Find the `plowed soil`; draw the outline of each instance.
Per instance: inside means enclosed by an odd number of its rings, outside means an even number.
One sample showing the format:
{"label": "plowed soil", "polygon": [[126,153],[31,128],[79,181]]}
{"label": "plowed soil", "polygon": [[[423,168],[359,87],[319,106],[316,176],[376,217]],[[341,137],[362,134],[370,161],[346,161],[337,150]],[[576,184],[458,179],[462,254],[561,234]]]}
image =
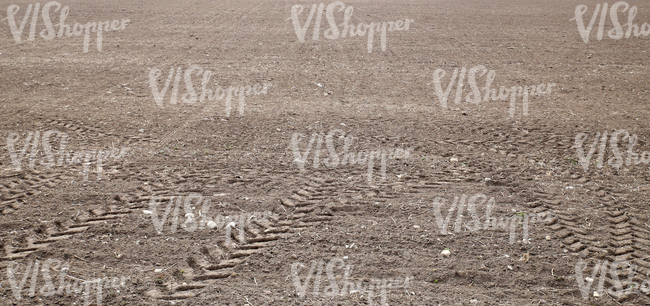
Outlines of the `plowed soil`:
{"label": "plowed soil", "polygon": [[[66,24],[130,19],[124,30],[104,32],[101,53],[92,32],[88,53],[83,52],[83,35],[46,40],[38,36],[45,26],[39,14],[34,40],[28,40],[32,18],[25,24],[20,45],[15,41],[7,19],[0,21],[0,126],[3,145],[0,151],[0,305],[84,305],[83,293],[43,294],[43,272],[36,277],[36,294],[30,298],[31,274],[17,300],[11,288],[8,267],[16,267],[15,280],[22,281],[27,264],[54,259],[70,265],[67,281],[128,276],[123,288],[103,290],[100,304],[92,292],[93,304],[115,305],[368,305],[368,293],[360,291],[333,297],[324,294],[327,282],[326,264],[336,258],[353,267],[350,281],[409,280],[407,288],[386,288],[387,305],[650,305],[648,292],[630,290],[593,297],[599,276],[584,300],[576,278],[576,264],[623,260],[636,264],[639,284],[650,274],[650,168],[646,162],[617,168],[606,162],[613,156],[608,142],[604,168],[597,165],[598,149],[585,171],[574,144],[579,132],[589,135],[583,146],[586,155],[595,136],[623,129],[639,137],[633,152],[650,151],[649,36],[615,39],[607,37],[612,22],[607,16],[604,39],[596,40],[597,19],[588,44],[582,40],[574,19],[576,6],[584,3],[590,9],[583,17],[587,24],[598,1],[346,1],[354,10],[350,24],[413,19],[408,30],[387,32],[385,52],[376,34],[371,54],[367,49],[368,36],[326,39],[323,32],[329,27],[323,11],[319,40],[313,40],[313,23],[301,43],[291,21],[292,6],[302,4],[301,26],[315,1],[72,1],[60,2],[70,8]],[[442,107],[434,85],[434,70],[443,69],[442,90],[446,90],[453,70],[480,66],[496,71],[492,88],[555,83],[551,93],[530,97],[526,115],[519,96],[512,117],[509,99],[468,104],[464,98],[472,91],[466,74],[460,104],[455,102],[457,84],[452,85],[447,109]],[[211,71],[210,87],[272,84],[265,93],[248,95],[241,110],[238,97],[232,98],[232,111],[227,115],[225,101],[183,103],[187,90],[181,77],[177,104],[169,104],[174,78],[159,107],[150,85],[150,71],[159,69],[158,90],[162,90],[171,68],[185,72],[192,64]],[[173,211],[159,234],[149,213],[152,196],[166,200],[156,209],[159,219],[171,197],[184,199],[191,194],[211,200],[211,216],[240,216],[227,239],[222,217],[216,229],[188,230],[180,225],[188,219],[183,204],[179,207],[177,231],[172,232]],[[23,145],[28,135],[52,130],[68,135],[67,151],[129,149],[124,157],[106,159],[101,170],[91,161],[85,181],[82,163],[49,167],[41,163],[47,155],[41,142],[36,143],[34,167],[28,166],[33,144]],[[332,143],[341,158],[345,136],[353,136],[349,152],[387,152],[385,179],[381,174],[381,158],[377,155],[370,181],[367,164],[332,166],[325,136],[338,129]],[[493,217],[514,221],[506,226],[486,226],[487,203],[475,206],[479,228],[472,231],[472,212],[450,213],[446,235],[438,224],[446,218],[454,200],[479,194],[494,199]],[[313,263],[323,261],[320,289],[314,289],[315,271],[303,297],[295,285],[292,264],[304,264],[297,276],[304,282]],[[295,160],[291,137],[303,133],[298,149],[304,153],[312,135],[317,135],[302,171]],[[7,140],[13,132],[19,135],[14,151],[27,149],[19,171],[15,168]],[[2,1],[1,18],[11,4],[20,6],[16,21],[19,27],[30,1]],[[637,1],[636,25],[650,22],[650,4]],[[189,77],[201,96],[201,77],[196,72]],[[60,138],[51,136],[54,155],[61,150]],[[619,140],[619,148],[627,157],[627,140]],[[484,95],[486,75],[476,81]],[[611,275],[606,276],[605,289],[615,285]],[[380,304],[380,289],[374,290],[374,304]],[[397,149],[407,150],[401,157],[389,155]],[[619,271],[626,289],[628,272]],[[335,12],[337,24],[343,21],[343,12]],[[334,272],[340,278],[345,270],[338,265]],[[618,12],[622,23],[627,22],[627,13]],[[55,25],[60,13],[50,12]],[[200,205],[193,207],[198,222]],[[446,202],[436,207],[437,196]],[[319,149],[319,165],[313,160]]]}

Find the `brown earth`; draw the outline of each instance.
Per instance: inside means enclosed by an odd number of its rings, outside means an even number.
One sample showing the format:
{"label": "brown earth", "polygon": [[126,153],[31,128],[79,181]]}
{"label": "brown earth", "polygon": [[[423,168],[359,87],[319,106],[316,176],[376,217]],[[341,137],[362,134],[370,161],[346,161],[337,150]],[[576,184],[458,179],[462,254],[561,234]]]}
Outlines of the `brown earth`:
{"label": "brown earth", "polygon": [[[105,161],[101,181],[94,163],[85,182],[80,164],[47,168],[39,163],[45,155],[39,144],[35,167],[29,169],[29,148],[19,171],[14,168],[7,145],[0,152],[0,261],[0,305],[84,305],[82,294],[30,295],[31,275],[19,301],[13,296],[7,267],[18,264],[16,279],[20,281],[27,263],[56,259],[70,264],[68,275],[85,280],[110,277],[130,277],[123,288],[103,290],[103,305],[368,305],[367,293],[358,292],[333,298],[314,294],[311,283],[302,299],[292,281],[292,263],[303,263],[299,277],[304,281],[313,262],[345,258],[345,264],[354,266],[351,280],[410,279],[408,288],[390,288],[386,295],[389,305],[650,305],[650,296],[639,291],[582,298],[574,270],[579,261],[626,260],[638,266],[638,283],[650,275],[649,165],[597,168],[593,161],[586,172],[580,165],[574,144],[577,133],[587,133],[586,152],[597,132],[624,130],[639,137],[634,152],[650,151],[648,37],[597,40],[594,32],[585,44],[573,19],[576,5],[587,4],[586,24],[598,1],[345,1],[355,9],[352,24],[413,19],[409,30],[388,32],[386,51],[382,52],[376,36],[372,53],[366,52],[367,37],[323,38],[327,25],[324,13],[319,40],[312,40],[313,25],[306,30],[306,42],[300,43],[290,20],[293,4],[306,6],[299,19],[303,23],[313,2],[237,1],[75,1],[61,2],[71,8],[66,23],[131,19],[125,30],[105,32],[101,53],[92,38],[88,54],[83,52],[83,36],[14,42],[7,19],[0,21],[0,85],[2,142],[13,132],[20,135],[15,148],[20,151],[27,134],[55,129],[69,135],[68,151],[130,148],[126,156]],[[156,105],[148,80],[151,68],[162,70],[157,84],[161,89],[171,68],[198,66],[212,71],[212,81],[224,87],[272,83],[266,94],[247,96],[243,117],[234,98],[232,113],[227,118],[223,99],[212,106],[182,104],[185,86],[178,93],[179,104],[169,105],[171,84],[162,107]],[[520,97],[514,117],[508,115],[509,101],[454,104],[456,86],[452,87],[448,109],[441,108],[432,80],[435,69],[444,69],[443,90],[455,68],[482,66],[496,71],[493,88],[555,83],[552,93],[531,98],[528,116],[522,114]],[[187,218],[181,205],[178,231],[172,234],[169,221],[158,235],[148,211],[150,197],[185,196],[196,193],[211,201],[211,215],[231,216],[273,211],[272,217],[247,224],[244,239],[239,239],[239,226],[227,240],[223,229],[187,231],[179,226]],[[335,128],[355,137],[350,152],[411,148],[408,158],[387,160],[386,179],[381,181],[379,161],[375,161],[374,178],[367,182],[367,165],[325,167],[322,160],[329,156],[323,140],[320,167],[314,168],[313,149],[303,172],[295,163],[291,143],[293,133],[302,133],[301,152],[313,133],[327,134]],[[447,199],[442,208],[443,219],[454,198],[482,193],[496,201],[492,216],[514,218],[515,242],[510,244],[510,228],[467,229],[471,215],[467,211],[456,229],[456,212],[451,215],[447,235],[443,235],[436,220],[434,198]],[[635,23],[650,22],[650,5],[633,1],[638,8]],[[29,1],[3,2],[0,17],[12,3],[21,7],[16,17],[21,22]],[[529,226],[529,241],[522,241],[523,219],[541,217]],[[477,214],[485,224],[486,205],[478,205]],[[329,284],[323,267],[320,293]],[[24,41],[29,36],[30,20],[21,34]],[[41,274],[37,278],[37,291],[46,284]],[[343,140],[335,139],[336,151],[342,152]],[[45,27],[39,15],[36,36]],[[193,75],[194,87],[200,88],[200,77]],[[627,272],[619,271],[627,289]],[[465,78],[464,96],[471,91]],[[608,274],[605,287],[615,284]],[[55,153],[61,144],[52,139]],[[605,161],[613,156],[608,146]],[[605,32],[612,27],[608,16]],[[334,274],[344,275],[339,265]],[[440,254],[449,248],[449,258]]]}

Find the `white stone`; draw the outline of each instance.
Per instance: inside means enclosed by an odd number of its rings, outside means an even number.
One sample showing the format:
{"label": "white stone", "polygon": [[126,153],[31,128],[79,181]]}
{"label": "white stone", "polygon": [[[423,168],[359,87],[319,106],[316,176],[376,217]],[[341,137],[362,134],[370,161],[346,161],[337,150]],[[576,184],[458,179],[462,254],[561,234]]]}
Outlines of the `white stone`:
{"label": "white stone", "polygon": [[441,253],[441,255],[445,257],[449,257],[451,254],[452,253],[448,250],[443,250]]}

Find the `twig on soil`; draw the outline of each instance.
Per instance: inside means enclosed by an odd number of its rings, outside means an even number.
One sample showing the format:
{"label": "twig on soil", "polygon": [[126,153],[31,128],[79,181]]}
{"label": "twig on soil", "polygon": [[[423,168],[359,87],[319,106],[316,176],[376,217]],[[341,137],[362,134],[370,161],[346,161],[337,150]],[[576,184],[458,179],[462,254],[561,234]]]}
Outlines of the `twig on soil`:
{"label": "twig on soil", "polygon": [[71,276],[71,275],[66,274],[66,276],[71,278],[77,280],[85,282],[89,282],[86,280],[85,280]]}
{"label": "twig on soil", "polygon": [[257,287],[258,286],[259,286],[257,282],[255,277],[254,276],[254,281]]}
{"label": "twig on soil", "polygon": [[391,215],[392,222],[393,221],[396,225],[396,222]]}
{"label": "twig on soil", "polygon": [[171,266],[167,268],[163,269],[163,271],[165,271],[177,265],[175,264],[177,263],[174,264]]}
{"label": "twig on soil", "polygon": [[74,257],[80,260],[85,261],[86,261],[86,260],[75,255],[73,255]]}

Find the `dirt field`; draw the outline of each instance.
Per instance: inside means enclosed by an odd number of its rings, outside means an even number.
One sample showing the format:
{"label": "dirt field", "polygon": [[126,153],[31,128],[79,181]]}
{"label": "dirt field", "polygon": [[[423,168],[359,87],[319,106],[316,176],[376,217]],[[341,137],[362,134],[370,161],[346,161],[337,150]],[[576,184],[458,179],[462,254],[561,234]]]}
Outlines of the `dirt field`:
{"label": "dirt field", "polygon": [[[650,114],[649,59],[650,4],[636,0],[617,8],[619,23],[625,24],[634,5],[639,34],[617,39],[609,5],[603,14],[592,14],[604,1],[457,1],[369,1],[323,2],[318,15],[319,1],[124,1],[65,1],[57,5],[37,2],[2,0],[0,15],[0,137],[0,305],[384,305],[650,305]],[[61,11],[67,11],[64,30],[59,34]],[[53,27],[48,30],[44,11],[48,11]],[[581,4],[587,7],[582,17],[575,18]],[[103,29],[100,43],[93,21]]]}

